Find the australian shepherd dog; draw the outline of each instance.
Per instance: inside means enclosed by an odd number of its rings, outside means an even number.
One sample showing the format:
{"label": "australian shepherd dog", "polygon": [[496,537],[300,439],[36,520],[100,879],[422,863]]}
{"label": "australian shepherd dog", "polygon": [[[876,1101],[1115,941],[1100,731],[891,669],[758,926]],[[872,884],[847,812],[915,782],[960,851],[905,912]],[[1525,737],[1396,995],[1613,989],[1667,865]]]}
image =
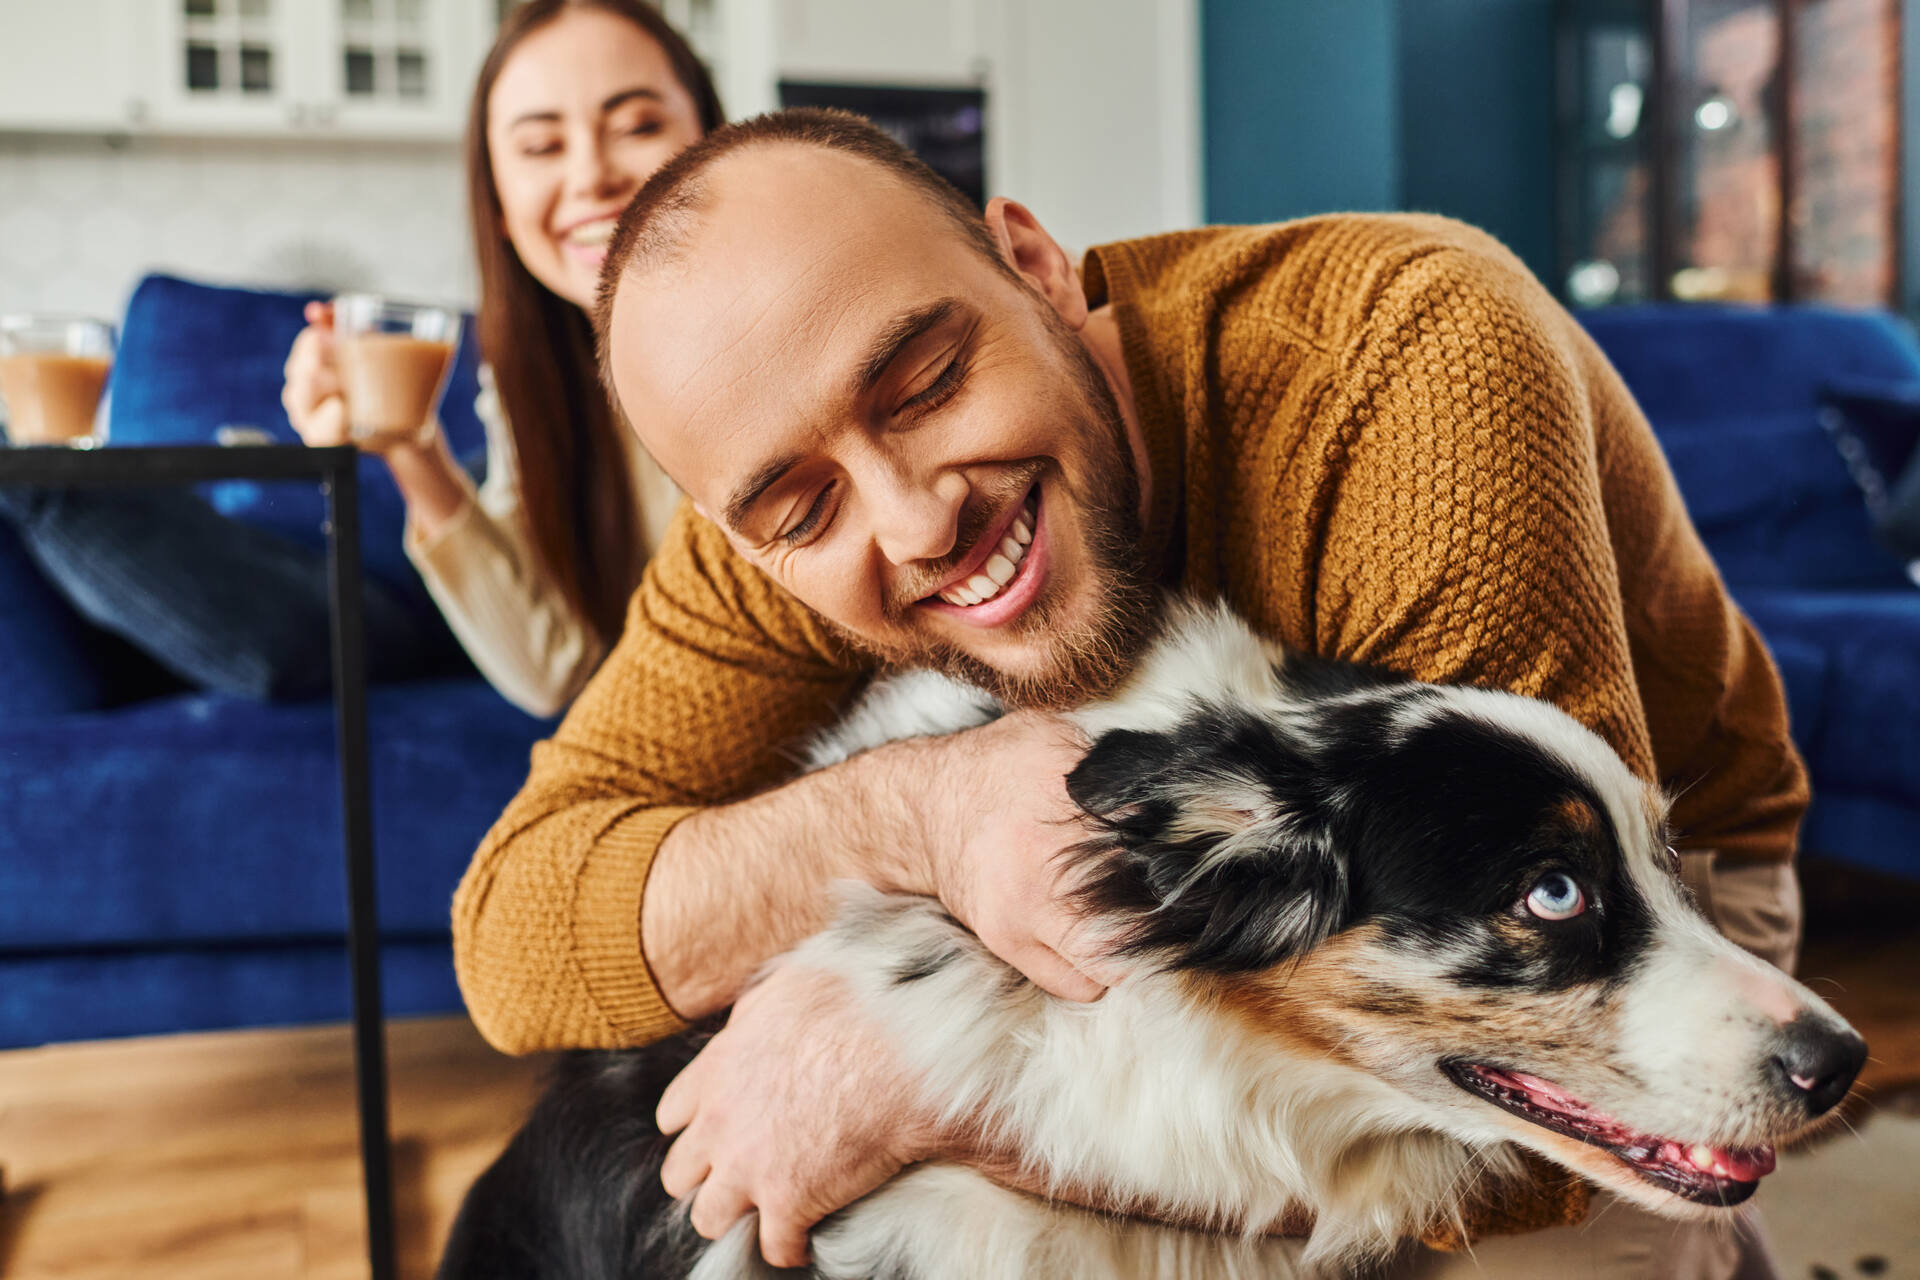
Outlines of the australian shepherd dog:
{"label": "australian shepherd dog", "polygon": [[[848,982],[945,1114],[984,1120],[1044,1178],[1224,1229],[1216,1234],[1103,1215],[1014,1192],[956,1164],[916,1165],[813,1230],[811,1275],[839,1280],[1279,1276],[1358,1267],[1459,1220],[1463,1196],[1496,1196],[1532,1152],[1639,1206],[1676,1218],[1728,1218],[1774,1166],[1774,1146],[1803,1132],[1848,1093],[1866,1046],[1819,996],[1718,936],[1678,880],[1660,793],[1634,776],[1598,737],[1550,705],[1497,691],[1435,685],[1277,650],[1219,609],[1179,607],[1118,695],[1072,713],[1090,745],[1068,782],[1086,824],[1080,904],[1135,970],[1090,1005],[1051,999],[998,959],[930,900],[849,889],[836,923],[776,962],[826,969]],[[443,1261],[443,1277],[737,1277],[767,1274],[751,1217],[715,1243],[700,1239],[658,1185],[666,1143],[652,1121],[660,1091],[698,1047],[692,1036],[642,1050],[568,1055],[525,1127],[470,1192]],[[997,714],[980,692],[915,673],[881,684],[813,754],[816,766],[897,737],[960,730]],[[1257,1233],[1282,1219],[1312,1223],[1304,1247]]]}

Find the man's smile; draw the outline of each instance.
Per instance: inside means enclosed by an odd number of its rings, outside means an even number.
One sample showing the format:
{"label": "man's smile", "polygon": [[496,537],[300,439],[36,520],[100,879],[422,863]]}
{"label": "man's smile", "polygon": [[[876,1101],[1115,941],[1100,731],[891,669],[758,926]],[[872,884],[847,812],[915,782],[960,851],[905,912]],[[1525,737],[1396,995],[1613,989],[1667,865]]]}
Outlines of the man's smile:
{"label": "man's smile", "polygon": [[1040,507],[1040,486],[1036,483],[1019,503],[1012,504],[1001,520],[981,537],[974,550],[943,586],[919,602],[922,607],[980,629],[999,627],[1024,613],[1044,586],[1049,560]]}

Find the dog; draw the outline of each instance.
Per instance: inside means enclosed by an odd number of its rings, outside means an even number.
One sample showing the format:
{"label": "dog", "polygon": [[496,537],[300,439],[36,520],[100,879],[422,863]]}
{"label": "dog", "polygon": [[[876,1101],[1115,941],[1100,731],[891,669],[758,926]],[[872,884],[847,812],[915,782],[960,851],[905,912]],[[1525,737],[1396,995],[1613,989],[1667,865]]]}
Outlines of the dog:
{"label": "dog", "polygon": [[[1808,1130],[1849,1092],[1866,1045],[1819,996],[1718,936],[1679,883],[1662,794],[1633,775],[1601,739],[1549,704],[1502,692],[1421,683],[1375,669],[1281,652],[1220,607],[1179,606],[1116,696],[1071,713],[1090,745],[1067,781],[1086,826],[1077,903],[1134,971],[1091,1005],[1052,999],[996,958],[931,900],[847,889],[837,922],[778,961],[838,974],[924,1080],[932,1107],[983,1121],[1054,1185],[1089,1188],[1217,1234],[1103,1215],[1008,1190],[960,1165],[916,1165],[813,1230],[811,1275],[838,1279],[1279,1277],[1363,1266],[1422,1234],[1462,1226],[1461,1201],[1523,1176],[1527,1151],[1649,1210],[1676,1218],[1728,1218],[1773,1167],[1775,1146]],[[751,1217],[709,1244],[658,1186],[666,1140],[651,1119],[662,1089],[699,1048],[697,1034],[648,1049],[568,1055],[525,1127],[472,1189],[452,1234],[440,1276],[735,1277],[768,1275]],[[923,672],[884,682],[810,755],[813,768],[901,736],[957,731],[999,714],[986,695]],[[1281,1220],[1311,1222],[1305,1245],[1259,1234]]]}

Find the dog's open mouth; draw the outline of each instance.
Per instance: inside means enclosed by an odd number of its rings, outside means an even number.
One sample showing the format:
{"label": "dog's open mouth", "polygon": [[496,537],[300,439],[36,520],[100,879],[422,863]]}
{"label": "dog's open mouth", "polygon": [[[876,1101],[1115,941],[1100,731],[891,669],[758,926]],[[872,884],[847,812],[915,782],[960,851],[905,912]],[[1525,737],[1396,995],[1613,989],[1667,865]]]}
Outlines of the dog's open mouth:
{"label": "dog's open mouth", "polygon": [[1443,1071],[1461,1088],[1535,1124],[1608,1151],[1650,1182],[1689,1201],[1718,1206],[1738,1205],[1753,1194],[1761,1178],[1775,1169],[1775,1151],[1771,1146],[1739,1149],[1711,1147],[1638,1133],[1615,1118],[1583,1104],[1549,1082],[1533,1076],[1452,1059],[1442,1064]]}

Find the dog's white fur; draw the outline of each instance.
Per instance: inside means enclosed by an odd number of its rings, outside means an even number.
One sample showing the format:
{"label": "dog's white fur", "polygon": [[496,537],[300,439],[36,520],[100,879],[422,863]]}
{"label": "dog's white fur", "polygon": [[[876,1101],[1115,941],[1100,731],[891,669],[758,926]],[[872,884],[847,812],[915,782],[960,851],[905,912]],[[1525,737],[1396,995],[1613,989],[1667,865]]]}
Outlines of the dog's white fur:
{"label": "dog's white fur", "polygon": [[[1567,1164],[1569,1143],[1472,1097],[1440,1078],[1419,1046],[1363,1044],[1367,1071],[1260,1034],[1246,1019],[1198,1002],[1183,976],[1143,968],[1092,1005],[1056,1001],[1025,982],[930,902],[848,887],[837,923],[783,959],[841,975],[926,1083],[928,1098],[952,1116],[983,1117],[1057,1187],[1088,1187],[1225,1231],[1213,1234],[1114,1219],[1009,1191],[960,1166],[915,1167],[814,1231],[814,1268],[827,1277],[915,1276],[916,1280],[1283,1277],[1378,1258],[1436,1225],[1458,1220],[1458,1198],[1479,1178],[1517,1174],[1516,1141]],[[1633,1060],[1651,1071],[1710,1069],[1751,1049],[1731,1028],[1726,1046],[1669,1043],[1691,1013],[1725,1015],[1733,989],[1799,1009],[1824,1008],[1813,995],[1715,936],[1647,854],[1633,872],[1664,925],[1655,982],[1637,983]],[[1273,673],[1286,658],[1223,610],[1184,611],[1117,698],[1075,713],[1090,737],[1115,729],[1170,729],[1200,700],[1246,706],[1283,719],[1295,715]],[[1499,693],[1448,688],[1435,695],[1558,753],[1594,784],[1618,830],[1648,829],[1644,788],[1596,737],[1550,706]],[[813,753],[816,767],[893,738],[961,729],[992,717],[996,708],[978,692],[928,675],[882,689]],[[750,1218],[708,1251],[693,1273],[704,1280],[765,1273]],[[1580,1170],[1655,1209],[1697,1213],[1622,1169],[1606,1177],[1611,1157],[1597,1151]],[[1305,1244],[1258,1234],[1290,1207],[1311,1212],[1315,1228]],[[1651,1124],[1699,1122],[1700,1097],[1653,1100]],[[907,984],[893,977],[903,961],[951,952],[952,961]],[[1223,824],[1285,820],[1228,797]],[[1739,1107],[1728,1101],[1713,1125],[1740,1131]],[[1404,714],[1412,727],[1432,704],[1413,699]]]}

